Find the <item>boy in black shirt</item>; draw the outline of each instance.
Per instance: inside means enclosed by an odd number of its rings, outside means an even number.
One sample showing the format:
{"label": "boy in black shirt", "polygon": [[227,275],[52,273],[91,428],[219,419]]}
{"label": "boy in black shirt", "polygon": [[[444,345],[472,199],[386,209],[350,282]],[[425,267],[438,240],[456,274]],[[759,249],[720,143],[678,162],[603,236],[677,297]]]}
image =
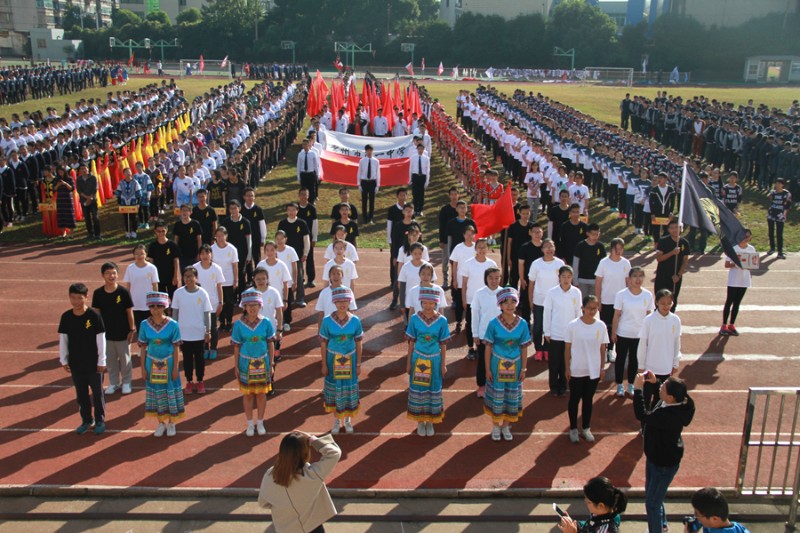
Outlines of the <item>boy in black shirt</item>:
{"label": "boy in black shirt", "polygon": [[252,262],[252,232],[250,222],[241,215],[241,203],[236,199],[228,201],[228,208],[229,216],[221,221],[220,225],[225,227],[228,233],[228,242],[234,246],[237,250],[239,259],[238,266],[238,276],[239,284],[237,289],[240,294],[244,289],[246,282],[245,275]]}
{"label": "boy in black shirt", "polygon": [[221,171],[215,170],[212,174],[212,181],[207,184],[208,196],[208,201],[212,208],[224,208],[227,204],[228,183],[222,179]]}
{"label": "boy in black shirt", "polygon": [[398,301],[403,306],[403,302],[399,300],[400,296],[399,285],[397,279],[399,271],[397,267],[397,259],[399,252],[405,241],[406,234],[413,225],[417,225],[413,218],[415,210],[413,203],[405,203],[402,208],[402,219],[394,223],[391,228],[390,252],[393,260],[393,270],[394,276],[390,278],[393,290],[393,298],[390,306],[390,310],[394,310],[398,305]]}
{"label": "boy in black shirt", "polygon": [[349,190],[344,187],[338,190],[340,202],[334,205],[331,212],[330,219],[336,220],[339,216],[339,212],[338,205],[342,203],[347,203],[350,207],[350,215],[354,220],[358,220],[358,212],[356,206],[350,202]]}
{"label": "boy in black shirt", "polygon": [[299,202],[298,203],[298,217],[305,221],[310,233],[310,249],[304,266],[304,270],[306,277],[306,288],[314,288],[315,272],[314,251],[318,236],[318,220],[316,206],[309,201],[310,193],[308,189],[301,188],[298,193]]}
{"label": "boy in black shirt", "polygon": [[588,296],[595,294],[595,272],[600,261],[606,257],[606,249],[603,243],[599,242],[600,230],[599,224],[594,223],[590,223],[587,228],[586,239],[578,243],[575,249],[572,261],[573,270],[576,274],[575,279],[584,299]]}
{"label": "boy in black shirt", "polygon": [[[256,265],[260,262],[262,255],[262,248],[267,235],[266,222],[262,208],[255,204],[255,191],[252,187],[245,188],[244,199],[244,204],[241,210],[241,215],[250,222],[251,228],[251,248],[252,260],[251,265]],[[248,282],[252,282],[252,273],[253,267],[246,269]]]}
{"label": "boy in black shirt", "polygon": [[443,206],[439,213],[439,244],[442,251],[443,289],[448,291],[449,259],[450,249],[448,245],[447,226],[448,222],[458,216],[456,208],[459,198],[459,193],[457,187],[451,187],[449,190],[450,203]]}
{"label": "boy in black shirt", "polygon": [[[59,357],[61,365],[71,376],[76,392],[82,423],[76,430],[78,434],[84,434],[94,422],[96,435],[105,432],[104,394],[102,388],[102,375],[106,369],[106,349],[105,330],[102,319],[99,314],[88,306],[88,289],[83,283],[75,283],[69,286],[69,297],[72,309],[63,313],[58,327],[59,339]],[[94,407],[94,419],[92,415],[92,407]]]}
{"label": "boy in black shirt", "polygon": [[518,287],[520,275],[518,262],[519,258],[519,250],[526,242],[530,242],[530,237],[529,233],[534,224],[530,220],[531,211],[529,204],[519,204],[519,219],[514,223],[508,227],[505,233],[506,237],[506,242],[504,248],[504,263],[508,266],[509,276],[507,280],[507,284],[514,288]]}
{"label": "boy in black shirt", "polygon": [[402,244],[402,238],[399,243],[393,241],[394,231],[394,224],[401,222],[404,217],[403,212],[407,196],[407,189],[400,187],[396,192],[397,202],[388,209],[387,218],[387,239],[389,243],[391,253],[389,258],[390,262],[390,283],[393,290],[392,301],[390,305],[390,310],[396,309],[398,305],[399,289],[397,282],[397,275],[396,262],[397,252]]}
{"label": "boy in black shirt", "polygon": [[226,195],[228,206],[232,200],[238,200],[240,207],[244,201],[244,194],[246,185],[240,178],[236,170],[231,168],[228,173],[229,179],[227,185]]}
{"label": "boy in black shirt", "polygon": [[549,207],[548,214],[548,231],[549,237],[558,246],[560,239],[561,226],[568,220],[570,211],[570,193],[564,189],[559,192],[559,203]]}
{"label": "boy in black shirt", "polygon": [[557,256],[569,264],[572,260],[577,244],[586,238],[587,229],[588,225],[580,220],[580,208],[579,204],[571,204],[569,211],[569,219],[561,225],[561,229],[559,233],[559,242],[557,246]]}
{"label": "boy in black shirt", "polygon": [[671,311],[675,312],[682,283],[682,277],[687,268],[689,252],[689,242],[680,236],[680,229],[677,219],[671,219],[667,227],[668,233],[657,242],[656,255],[657,266],[654,287],[654,294],[663,289],[669,289],[673,294],[673,303]]}
{"label": "boy in black shirt", "polygon": [[155,225],[156,240],[150,243],[147,250],[147,259],[156,266],[160,280],[158,286],[158,291],[168,293],[171,298],[179,283],[179,276],[180,266],[179,262],[180,254],[180,250],[177,244],[167,239],[167,223],[160,218]]}
{"label": "boy in black shirt", "polygon": [[283,230],[287,238],[287,245],[294,249],[299,259],[297,269],[297,277],[295,289],[295,304],[299,307],[303,308],[307,305],[304,299],[304,265],[310,249],[310,232],[304,220],[298,217],[299,206],[295,203],[290,203],[286,205],[287,213],[287,217],[279,222],[277,230]]}
{"label": "boy in black shirt", "polygon": [[446,229],[448,250],[452,251],[457,245],[464,242],[464,231],[467,226],[471,226],[477,230],[477,224],[471,218],[467,217],[467,211],[468,207],[466,201],[458,200],[456,206],[457,216],[449,221]]}
{"label": "boy in black shirt", "polygon": [[202,228],[199,222],[191,218],[192,208],[188,205],[183,205],[180,209],[180,217],[173,227],[173,240],[178,245],[179,251],[179,271],[182,273],[184,268],[192,265],[199,260],[199,250],[202,245]]}
{"label": "boy in black shirt", "polygon": [[199,223],[201,228],[203,244],[210,245],[214,243],[214,235],[218,221],[218,215],[214,208],[207,203],[208,192],[204,189],[200,189],[195,193],[199,204],[192,209],[191,218]]}
{"label": "boy in black shirt", "polygon": [[[520,292],[526,294],[528,290],[528,274],[532,263],[536,260],[544,256],[542,249],[544,231],[538,224],[532,224],[529,230],[530,241],[522,244],[518,252],[517,268],[520,274]],[[519,312],[520,316],[530,325],[530,319],[531,311],[529,299],[526,297],[520,299]]]}
{"label": "boy in black shirt", "polygon": [[133,313],[133,304],[129,291],[118,284],[118,266],[112,262],[107,262],[100,266],[105,285],[94,290],[91,307],[100,314],[107,329],[105,333],[108,370],[110,384],[105,390],[105,394],[112,394],[121,388],[123,394],[131,394],[132,370],[130,344],[135,337],[136,328]]}
{"label": "boy in black shirt", "polygon": [[351,216],[349,204],[344,203],[338,204],[339,218],[333,221],[329,235],[334,236],[336,233],[336,228],[340,227],[344,227],[346,236],[345,240],[357,248],[357,239],[360,234],[358,224]]}

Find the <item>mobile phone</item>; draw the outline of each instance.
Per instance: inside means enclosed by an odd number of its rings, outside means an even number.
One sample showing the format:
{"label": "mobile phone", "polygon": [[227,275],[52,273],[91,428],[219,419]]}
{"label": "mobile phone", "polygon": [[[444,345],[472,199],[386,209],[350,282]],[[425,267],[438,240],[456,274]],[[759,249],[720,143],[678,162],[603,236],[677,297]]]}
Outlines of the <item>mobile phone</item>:
{"label": "mobile phone", "polygon": [[567,517],[568,515],[565,511],[560,508],[556,503],[553,503],[553,510],[561,517]]}

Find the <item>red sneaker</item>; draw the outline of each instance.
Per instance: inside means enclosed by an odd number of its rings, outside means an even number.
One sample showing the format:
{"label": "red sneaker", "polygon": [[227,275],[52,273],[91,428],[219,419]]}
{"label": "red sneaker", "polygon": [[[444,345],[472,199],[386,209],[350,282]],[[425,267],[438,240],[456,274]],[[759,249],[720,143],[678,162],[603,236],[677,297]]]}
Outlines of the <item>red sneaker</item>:
{"label": "red sneaker", "polygon": [[535,360],[539,361],[543,360],[543,351],[539,350],[541,351],[536,351],[534,358]]}
{"label": "red sneaker", "polygon": [[204,385],[204,382],[200,381],[196,383],[198,384],[197,385],[196,390],[198,394],[204,394],[206,393],[206,389]]}
{"label": "red sneaker", "polygon": [[549,353],[548,351],[544,351],[542,352],[543,356],[543,360],[545,361],[548,361],[549,359]]}
{"label": "red sneaker", "polygon": [[739,332],[738,332],[733,324],[729,324],[727,328],[728,334],[734,336],[739,336]]}
{"label": "red sneaker", "polygon": [[719,331],[719,335],[722,336],[727,336],[730,334],[727,325],[723,324],[720,329]]}
{"label": "red sneaker", "polygon": [[193,383],[191,382],[187,382],[184,389],[184,394],[191,394],[194,392],[193,387]]}

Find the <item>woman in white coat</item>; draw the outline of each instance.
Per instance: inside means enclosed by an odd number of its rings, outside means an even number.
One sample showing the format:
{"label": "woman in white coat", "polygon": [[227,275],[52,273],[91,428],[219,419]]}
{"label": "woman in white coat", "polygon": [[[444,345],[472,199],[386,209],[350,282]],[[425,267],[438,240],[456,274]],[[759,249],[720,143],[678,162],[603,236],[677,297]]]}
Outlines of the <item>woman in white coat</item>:
{"label": "woman in white coat", "polygon": [[[258,501],[261,507],[271,509],[273,525],[277,533],[324,533],[323,524],[337,513],[324,481],[336,465],[341,457],[341,451],[330,434],[319,438],[303,432],[292,432],[282,439],[275,465],[267,470],[262,480]],[[321,455],[321,459],[313,464],[309,462],[311,458],[311,448],[316,449]]]}

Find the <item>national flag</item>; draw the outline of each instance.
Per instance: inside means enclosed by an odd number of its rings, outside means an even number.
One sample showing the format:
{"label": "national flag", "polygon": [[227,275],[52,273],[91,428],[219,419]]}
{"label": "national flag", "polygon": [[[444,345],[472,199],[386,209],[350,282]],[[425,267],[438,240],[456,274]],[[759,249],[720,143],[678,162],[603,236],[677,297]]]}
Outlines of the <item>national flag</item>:
{"label": "national flag", "polygon": [[421,62],[421,70],[424,75],[425,67],[425,59],[426,58],[422,57]]}
{"label": "national flag", "polygon": [[352,187],[357,186],[357,174],[359,162],[363,153],[363,148],[366,142],[370,142],[375,147],[375,155],[380,161],[381,187],[404,186],[408,184],[409,175],[410,155],[415,152],[413,148],[413,140],[410,136],[366,139],[365,137],[346,134],[329,130],[326,134],[327,144],[320,154],[320,164],[322,171],[322,181]]}
{"label": "national flag", "polygon": [[410,61],[405,67],[411,76],[414,76],[413,65]]}
{"label": "national flag", "polygon": [[681,191],[681,200],[679,212],[679,224],[705,230],[710,233],[718,235],[725,253],[731,261],[741,268],[741,262],[737,254],[734,250],[734,245],[742,241],[745,236],[745,229],[741,223],[736,217],[713,192],[699,178],[691,168],[684,164]]}
{"label": "national flag", "polygon": [[437,75],[440,76],[441,76],[444,71],[443,62],[440,61],[440,63],[437,71]]}
{"label": "national flag", "polygon": [[227,66],[228,62],[228,55],[226,55],[222,61],[221,60],[220,67],[223,69]]}
{"label": "national flag", "polygon": [[[356,84],[352,82],[349,87],[347,98],[347,113],[349,117],[350,122],[356,122],[356,125],[360,125],[357,121],[357,110],[359,101],[359,97]],[[361,117],[358,117],[359,122]]]}
{"label": "national flag", "polygon": [[477,226],[477,238],[484,238],[495,234],[507,228],[515,222],[515,218],[512,199],[511,198],[511,185],[506,185],[504,192],[494,205],[478,204],[471,204],[473,218]]}
{"label": "national flag", "polygon": [[202,53],[199,58],[199,67],[198,69],[200,74],[202,74],[204,70],[204,59]]}
{"label": "national flag", "polygon": [[341,61],[339,56],[338,53],[333,63],[335,67],[339,72],[343,72],[344,68],[344,66]]}

